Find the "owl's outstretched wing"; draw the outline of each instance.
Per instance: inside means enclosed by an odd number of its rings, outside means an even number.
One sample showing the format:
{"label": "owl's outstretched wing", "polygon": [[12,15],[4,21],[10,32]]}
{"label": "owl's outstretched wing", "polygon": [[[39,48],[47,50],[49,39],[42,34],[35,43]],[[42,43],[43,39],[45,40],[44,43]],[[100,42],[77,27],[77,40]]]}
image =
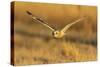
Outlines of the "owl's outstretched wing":
{"label": "owl's outstretched wing", "polygon": [[36,20],[43,25],[53,31],[54,31],[56,30],[49,26],[49,25],[39,18],[33,15],[31,12],[27,11],[26,11],[28,15],[30,15],[34,21],[35,20]]}
{"label": "owl's outstretched wing", "polygon": [[77,20],[71,23],[70,23],[64,27],[61,31],[62,32],[66,32],[66,29],[67,31],[70,27],[78,22],[79,22],[85,18],[81,18]]}

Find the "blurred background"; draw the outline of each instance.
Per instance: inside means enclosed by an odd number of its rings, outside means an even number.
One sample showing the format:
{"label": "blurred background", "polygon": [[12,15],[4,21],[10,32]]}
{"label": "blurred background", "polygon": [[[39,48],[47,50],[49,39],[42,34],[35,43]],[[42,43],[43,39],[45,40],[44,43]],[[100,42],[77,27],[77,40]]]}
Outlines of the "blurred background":
{"label": "blurred background", "polygon": [[[14,48],[15,49],[14,54],[14,61],[15,65],[35,64],[56,63],[69,62],[83,61],[96,60],[97,44],[97,7],[95,6],[77,5],[56,4],[42,3],[21,2],[13,2],[14,5],[13,5],[12,9],[14,9]],[[31,18],[26,12],[26,11],[30,11],[32,14],[48,23],[49,25],[58,30],[62,29],[65,25],[70,23],[80,18],[85,17],[87,18],[83,20],[78,23],[77,23],[70,28],[69,29],[66,33],[66,37],[65,35],[63,40],[63,38],[59,39],[54,39],[52,36],[52,31],[47,28]]]}

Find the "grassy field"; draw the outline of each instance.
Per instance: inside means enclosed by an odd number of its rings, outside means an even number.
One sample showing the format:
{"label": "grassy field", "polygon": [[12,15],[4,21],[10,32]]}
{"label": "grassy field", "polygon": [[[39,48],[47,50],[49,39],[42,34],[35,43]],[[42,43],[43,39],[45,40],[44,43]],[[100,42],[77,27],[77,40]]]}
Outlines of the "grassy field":
{"label": "grassy field", "polygon": [[22,37],[18,35],[15,36],[18,36],[14,38],[16,38],[15,43],[15,65],[19,65],[34,64],[39,64],[54,63],[70,62],[83,61],[91,61],[96,60],[97,52],[96,53],[96,48],[90,44],[84,44],[69,42],[63,41],[59,41],[58,43],[58,41],[53,39],[48,42],[44,41],[40,38],[36,38]]}
{"label": "grassy field", "polygon": [[[80,5],[75,6],[67,5],[44,4],[38,3],[40,4],[34,3],[36,4],[20,2],[17,2],[16,1],[14,11],[15,9],[14,18],[14,44],[11,45],[14,45],[14,64],[17,65],[37,64],[48,64],[59,63],[72,62],[89,61],[93,61],[97,59],[97,31],[96,8],[95,6],[89,7],[91,6],[78,6]],[[80,22],[74,26],[73,26],[66,32],[66,36],[60,39],[56,39],[52,37],[52,32],[47,28],[46,28],[35,21],[31,19],[31,18],[26,12],[26,10],[28,10],[40,18],[41,18],[45,21],[48,22],[49,25],[51,25],[57,29],[62,29],[66,24],[70,23],[83,16],[87,16],[88,18]]]}

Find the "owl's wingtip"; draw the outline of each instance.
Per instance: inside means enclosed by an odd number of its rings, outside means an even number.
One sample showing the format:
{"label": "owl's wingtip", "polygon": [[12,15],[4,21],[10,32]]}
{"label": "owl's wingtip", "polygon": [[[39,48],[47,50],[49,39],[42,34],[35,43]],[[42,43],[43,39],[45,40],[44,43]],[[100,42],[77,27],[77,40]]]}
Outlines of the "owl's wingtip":
{"label": "owl's wingtip", "polygon": [[27,12],[26,10],[27,14],[32,15],[32,13],[28,11]]}

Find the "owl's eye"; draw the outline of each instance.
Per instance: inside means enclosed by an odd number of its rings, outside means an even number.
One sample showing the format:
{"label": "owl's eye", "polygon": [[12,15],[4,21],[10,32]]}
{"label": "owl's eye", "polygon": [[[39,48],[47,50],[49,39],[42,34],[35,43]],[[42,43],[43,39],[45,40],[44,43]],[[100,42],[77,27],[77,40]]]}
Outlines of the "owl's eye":
{"label": "owl's eye", "polygon": [[55,32],[55,34],[58,34],[58,32]]}

